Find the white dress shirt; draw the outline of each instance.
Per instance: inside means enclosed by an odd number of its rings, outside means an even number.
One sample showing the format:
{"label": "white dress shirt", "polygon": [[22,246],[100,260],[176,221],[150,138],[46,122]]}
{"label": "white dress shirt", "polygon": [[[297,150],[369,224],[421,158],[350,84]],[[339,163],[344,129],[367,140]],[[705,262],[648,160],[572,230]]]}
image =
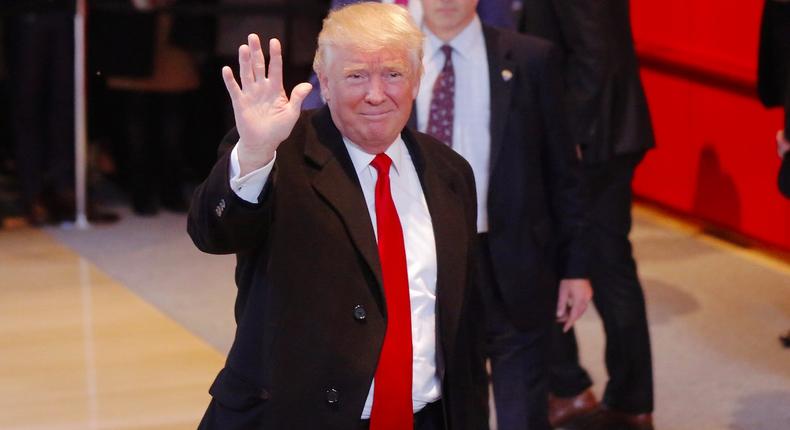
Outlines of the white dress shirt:
{"label": "white dress shirt", "polygon": [[[413,412],[418,412],[428,403],[438,400],[441,395],[441,386],[436,367],[436,294],[437,260],[434,234],[430,215],[420,181],[409,153],[400,135],[385,152],[392,160],[390,175],[391,194],[403,228],[409,284],[413,353]],[[375,234],[377,237],[377,220],[375,210],[375,186],[378,174],[375,168],[370,165],[375,156],[366,152],[344,137],[344,142],[358,176]],[[267,165],[242,177],[238,176],[240,170],[237,151],[235,146],[231,154],[230,184],[235,193],[244,200],[255,203],[274,165],[274,160]],[[371,385],[361,418],[369,419],[373,403],[374,381]]]}
{"label": "white dress shirt", "polygon": [[[489,73],[485,41],[480,20],[476,15],[467,27],[448,43],[452,48],[452,60],[455,76],[454,122],[452,133],[452,148],[469,162],[473,170],[476,184],[478,210],[477,227],[479,233],[488,231],[487,203],[489,179],[491,139],[490,132],[490,94]],[[416,103],[418,129],[423,132],[427,130],[433,86],[444,65],[445,55],[440,49],[445,43],[423,25],[425,35],[423,64],[424,70]]]}

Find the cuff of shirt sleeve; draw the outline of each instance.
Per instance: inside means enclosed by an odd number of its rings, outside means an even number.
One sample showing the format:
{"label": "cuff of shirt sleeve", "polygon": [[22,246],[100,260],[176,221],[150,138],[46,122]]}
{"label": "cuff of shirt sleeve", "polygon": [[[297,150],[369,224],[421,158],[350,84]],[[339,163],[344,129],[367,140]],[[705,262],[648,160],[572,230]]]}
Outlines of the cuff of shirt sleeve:
{"label": "cuff of shirt sleeve", "polygon": [[248,202],[257,204],[259,196],[264,187],[273,168],[276,157],[276,151],[273,158],[269,163],[262,167],[241,177],[239,176],[240,170],[240,164],[238,158],[237,146],[234,146],[230,156],[230,187],[238,197]]}

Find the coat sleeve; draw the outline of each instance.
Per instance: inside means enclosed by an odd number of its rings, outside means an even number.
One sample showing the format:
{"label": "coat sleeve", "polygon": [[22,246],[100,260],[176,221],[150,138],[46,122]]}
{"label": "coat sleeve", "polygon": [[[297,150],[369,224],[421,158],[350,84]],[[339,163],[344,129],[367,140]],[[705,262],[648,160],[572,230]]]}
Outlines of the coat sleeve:
{"label": "coat sleeve", "polygon": [[597,140],[602,137],[600,120],[606,80],[610,73],[608,69],[612,61],[611,43],[606,40],[611,32],[607,27],[606,11],[611,9],[603,4],[614,0],[583,1],[553,0],[552,3],[566,48],[565,69],[565,82],[567,86],[566,100],[568,105],[574,141],[584,149],[602,144]]}
{"label": "coat sleeve", "polygon": [[790,199],[790,152],[784,155],[782,163],[780,167],[778,179],[778,185],[781,192],[784,196]]}
{"label": "coat sleeve", "polygon": [[267,239],[272,214],[274,187],[277,174],[277,161],[258,199],[258,203],[251,203],[242,199],[231,189],[229,181],[230,150],[238,139],[237,131],[231,130],[220,145],[220,157],[205,181],[198,186],[193,195],[187,222],[187,231],[194,243],[201,251],[214,254],[240,253],[257,247]]}
{"label": "coat sleeve", "polygon": [[569,136],[565,125],[566,113],[562,102],[564,91],[561,79],[561,54],[553,45],[549,45],[541,59],[543,66],[537,77],[542,118],[546,128],[546,138],[542,149],[543,163],[546,168],[545,178],[549,191],[552,217],[557,224],[559,253],[559,263],[558,274],[562,279],[587,277],[587,255],[584,240],[586,225],[586,205],[587,199],[586,188],[582,178],[581,166],[572,140]]}

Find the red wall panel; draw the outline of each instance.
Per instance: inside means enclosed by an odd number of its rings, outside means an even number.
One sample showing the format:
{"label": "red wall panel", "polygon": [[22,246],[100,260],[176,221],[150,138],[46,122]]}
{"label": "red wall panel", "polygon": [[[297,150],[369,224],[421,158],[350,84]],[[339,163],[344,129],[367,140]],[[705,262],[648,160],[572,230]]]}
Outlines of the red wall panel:
{"label": "red wall panel", "polygon": [[642,61],[642,75],[656,132],[657,149],[650,152],[638,170],[634,186],[637,195],[790,251],[790,202],[779,194],[775,183],[779,162],[775,149],[775,131],[783,126],[781,109],[767,110],[758,101],[754,91],[762,1],[724,0],[665,0],[660,2],[632,1],[632,22],[638,52]]}

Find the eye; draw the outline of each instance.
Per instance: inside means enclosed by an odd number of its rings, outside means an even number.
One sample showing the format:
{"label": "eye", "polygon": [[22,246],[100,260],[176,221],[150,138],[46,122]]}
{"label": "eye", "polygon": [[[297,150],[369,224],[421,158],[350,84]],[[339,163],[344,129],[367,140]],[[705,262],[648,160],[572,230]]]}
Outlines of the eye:
{"label": "eye", "polygon": [[388,73],[388,77],[391,78],[398,78],[402,77],[403,74],[401,72],[397,71],[391,71]]}
{"label": "eye", "polygon": [[364,78],[363,73],[353,72],[347,75],[346,78],[353,81],[360,80]]}

